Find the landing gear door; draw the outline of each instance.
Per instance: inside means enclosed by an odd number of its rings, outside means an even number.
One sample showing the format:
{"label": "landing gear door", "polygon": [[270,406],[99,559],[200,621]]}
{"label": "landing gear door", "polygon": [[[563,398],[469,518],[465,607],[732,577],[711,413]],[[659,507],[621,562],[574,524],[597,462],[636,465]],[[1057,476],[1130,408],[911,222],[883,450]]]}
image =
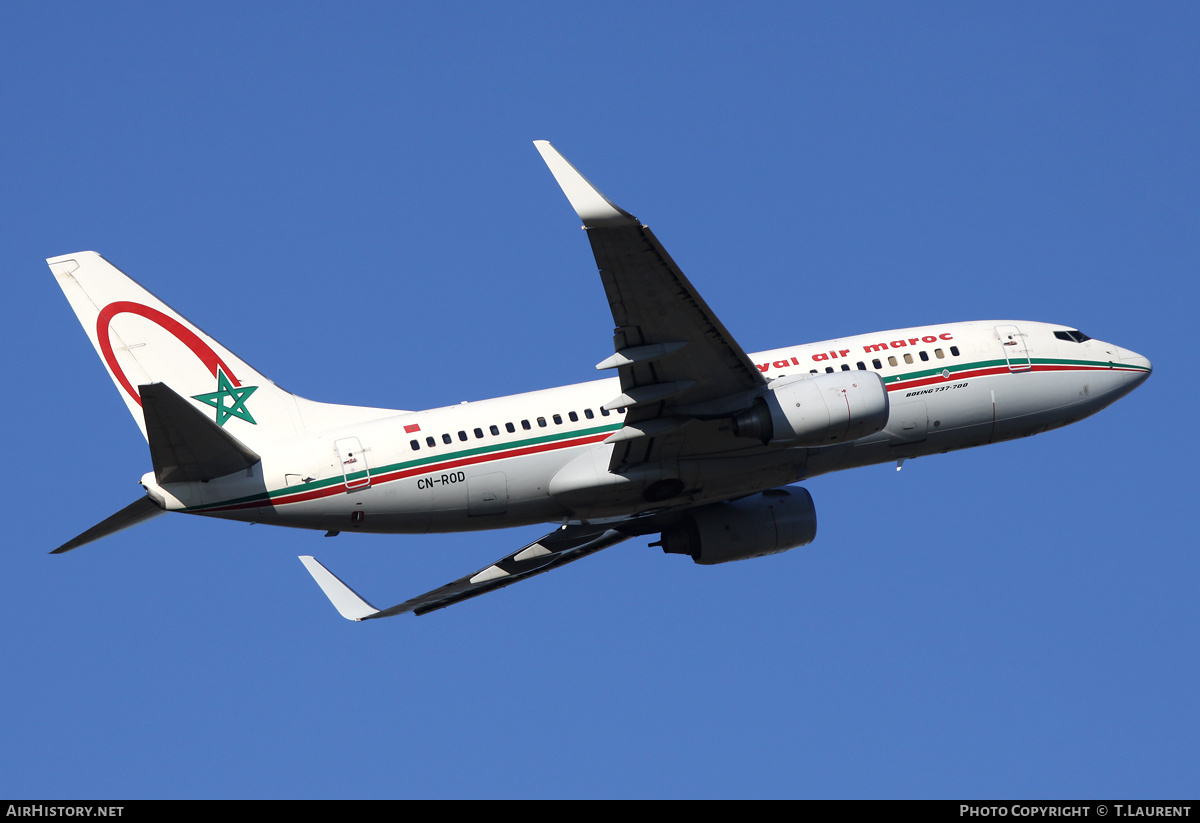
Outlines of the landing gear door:
{"label": "landing gear door", "polygon": [[342,469],[347,490],[363,489],[371,485],[371,479],[365,454],[358,439],[354,437],[337,440],[334,444]]}
{"label": "landing gear door", "polygon": [[1009,369],[1013,372],[1027,371],[1031,369],[1031,363],[1025,341],[1025,337],[1015,325],[999,325],[994,328],[1002,345]]}

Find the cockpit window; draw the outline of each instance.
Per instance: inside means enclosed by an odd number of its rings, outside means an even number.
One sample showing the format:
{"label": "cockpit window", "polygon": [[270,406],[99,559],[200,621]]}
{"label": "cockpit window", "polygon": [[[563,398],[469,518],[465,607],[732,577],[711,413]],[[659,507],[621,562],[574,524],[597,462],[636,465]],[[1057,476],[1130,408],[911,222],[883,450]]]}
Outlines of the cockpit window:
{"label": "cockpit window", "polygon": [[1090,337],[1078,330],[1068,330],[1066,331],[1057,331],[1054,333],[1056,338],[1071,342],[1081,343],[1091,339]]}

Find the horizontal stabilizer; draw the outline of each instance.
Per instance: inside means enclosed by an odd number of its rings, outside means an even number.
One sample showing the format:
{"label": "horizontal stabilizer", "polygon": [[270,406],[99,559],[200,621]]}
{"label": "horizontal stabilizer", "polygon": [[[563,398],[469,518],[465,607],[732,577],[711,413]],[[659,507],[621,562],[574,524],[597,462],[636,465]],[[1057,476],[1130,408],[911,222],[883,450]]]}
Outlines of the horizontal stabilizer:
{"label": "horizontal stabilizer", "polygon": [[138,386],[147,436],[156,479],[160,483],[206,481],[248,468],[259,462],[259,456],[215,423],[164,383]]}
{"label": "horizontal stabilizer", "polygon": [[148,495],[133,503],[51,552],[55,554],[64,553],[101,538],[141,523],[164,512]]}

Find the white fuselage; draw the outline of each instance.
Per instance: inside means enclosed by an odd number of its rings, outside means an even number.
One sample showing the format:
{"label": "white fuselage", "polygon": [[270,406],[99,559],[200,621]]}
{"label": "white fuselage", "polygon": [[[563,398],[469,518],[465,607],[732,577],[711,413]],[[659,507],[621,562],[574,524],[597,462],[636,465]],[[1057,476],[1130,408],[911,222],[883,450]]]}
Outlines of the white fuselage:
{"label": "white fuselage", "polygon": [[[604,412],[601,407],[622,393],[615,378],[417,412],[329,406],[298,400],[298,417],[308,422],[303,433],[261,451],[262,462],[244,473],[203,483],[157,484],[151,472],[141,481],[153,498],[167,509],[244,521],[335,531],[406,533],[461,531],[548,522],[601,520],[733,498],[832,471],[976,446],[1042,432],[1088,417],[1131,391],[1150,374],[1150,362],[1133,352],[1096,340],[1076,342],[1054,336],[1068,327],[1025,321],[975,321],[868,334],[750,354],[768,380],[800,374],[866,370],[878,373],[886,385],[890,409],[887,427],[859,440],[818,448],[778,448],[746,438],[744,448],[659,462],[652,477],[608,472],[612,451],[625,445],[603,443],[622,427],[622,411]],[[677,497],[650,501],[643,494],[647,484],[669,475],[683,482]],[[681,444],[692,429],[729,427],[727,420],[694,420],[682,429]]]}

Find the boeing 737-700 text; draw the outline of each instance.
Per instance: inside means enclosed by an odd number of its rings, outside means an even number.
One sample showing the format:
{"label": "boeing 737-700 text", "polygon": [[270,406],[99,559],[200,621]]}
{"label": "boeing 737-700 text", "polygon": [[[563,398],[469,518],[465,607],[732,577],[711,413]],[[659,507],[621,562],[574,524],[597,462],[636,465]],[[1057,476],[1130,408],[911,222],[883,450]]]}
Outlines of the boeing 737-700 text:
{"label": "boeing 737-700 text", "polygon": [[140,479],[147,495],[54,551],[64,552],[167,511],[336,532],[415,533],[479,530],[540,523],[559,523],[552,532],[479,571],[390,608],[375,609],[312,557],[300,559],[341,614],[355,620],[435,610],[563,565],[634,536],[658,534],[662,549],[710,565],[771,554],[808,544],[816,535],[816,512],[808,491],[790,484],[824,473],[987,444],[1047,431],[1092,415],[1140,385],[1152,371],[1146,357],[1056,324],[1012,320],[963,322],[877,333],[746,354],[646,226],[607,199],[547,142],[535,144],[585,226],[614,319],[614,353],[596,366],[617,376],[588,383],[416,412],[317,403],[284,391],[94,252],[65,255],[47,261],[148,443],[153,470]]}

